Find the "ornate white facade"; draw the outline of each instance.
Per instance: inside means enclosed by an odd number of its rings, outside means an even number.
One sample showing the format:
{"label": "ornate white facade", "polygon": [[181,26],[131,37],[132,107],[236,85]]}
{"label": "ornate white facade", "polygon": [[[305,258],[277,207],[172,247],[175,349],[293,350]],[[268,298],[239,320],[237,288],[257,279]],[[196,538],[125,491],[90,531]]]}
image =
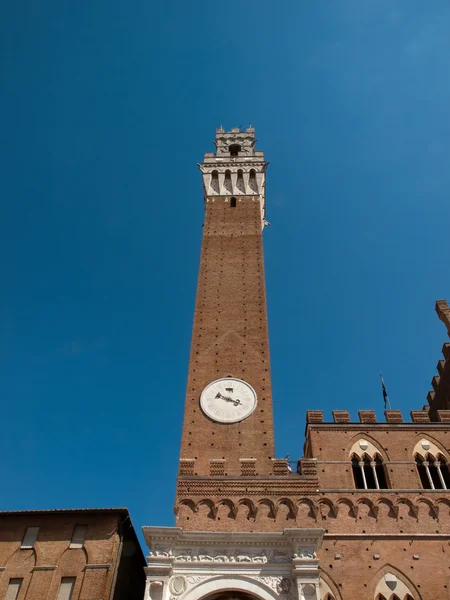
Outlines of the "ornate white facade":
{"label": "ornate white facade", "polygon": [[261,205],[262,226],[264,226],[265,210],[265,172],[268,165],[264,158],[264,151],[255,151],[255,130],[250,126],[247,130],[241,132],[239,128],[232,128],[230,132],[225,132],[223,128],[217,129],[214,143],[216,147],[216,152],[207,152],[204,156],[204,162],[198,165],[202,173],[205,202],[212,201],[218,196],[233,197],[239,201],[239,197],[246,196],[253,196],[255,201],[259,200]]}
{"label": "ornate white facade", "polygon": [[143,527],[145,539],[150,551],[146,570],[147,578],[145,598],[151,600],[199,600],[225,591],[232,599],[234,593],[244,593],[263,600],[320,600],[318,560],[316,554],[322,543],[323,529],[284,529],[283,533],[197,532],[186,532],[179,528]]}

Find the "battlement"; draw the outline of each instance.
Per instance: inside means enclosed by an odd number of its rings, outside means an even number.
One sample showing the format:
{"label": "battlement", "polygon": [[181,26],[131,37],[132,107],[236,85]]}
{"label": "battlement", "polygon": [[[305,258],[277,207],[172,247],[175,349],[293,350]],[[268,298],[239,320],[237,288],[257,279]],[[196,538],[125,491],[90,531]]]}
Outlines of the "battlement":
{"label": "battlement", "polygon": [[[445,342],[442,348],[442,352],[444,359],[439,360],[436,367],[438,374],[432,377],[431,384],[432,388],[427,395],[427,399],[431,421],[440,420],[437,413],[440,411],[450,409],[450,342]],[[446,300],[437,300],[435,307],[436,312],[439,318],[446,326],[448,335],[450,336],[450,308]]]}
{"label": "battlement", "polygon": [[[384,410],[385,421],[378,421],[374,410],[362,410],[358,411],[359,421],[351,421],[350,412],[343,410],[336,410],[332,411],[333,421],[325,421],[323,411],[319,410],[310,410],[306,411],[306,421],[307,425],[325,424],[347,425],[362,424],[366,425],[377,424],[426,424],[431,423],[429,409],[413,410],[410,412],[411,422],[405,422],[401,410]],[[437,410],[437,422],[444,423],[450,423],[450,410]]]}

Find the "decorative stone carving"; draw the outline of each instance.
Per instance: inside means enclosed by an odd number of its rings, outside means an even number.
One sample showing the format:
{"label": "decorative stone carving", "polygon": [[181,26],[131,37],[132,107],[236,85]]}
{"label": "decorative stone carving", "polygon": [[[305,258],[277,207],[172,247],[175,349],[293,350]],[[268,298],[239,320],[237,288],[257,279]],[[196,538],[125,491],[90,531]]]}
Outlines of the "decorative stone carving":
{"label": "decorative stone carving", "polygon": [[263,583],[279,594],[283,596],[288,599],[294,599],[292,580],[286,577],[274,576],[258,576],[254,578]]}
{"label": "decorative stone carving", "polygon": [[[148,558],[147,583],[151,600],[193,600],[218,591],[236,590],[230,594],[230,598],[240,591],[257,597],[261,600],[317,600],[315,596],[308,595],[308,587],[300,595],[301,586],[310,584],[315,591],[320,579],[316,551],[322,543],[323,530],[318,528],[299,529],[287,528],[280,532],[192,532],[177,528],[150,528],[144,528],[145,539],[152,550]],[[157,589],[154,584],[155,580],[159,583]]]}
{"label": "decorative stone carving", "polygon": [[170,592],[176,596],[181,595],[186,589],[187,585],[186,580],[183,576],[179,575],[172,577],[170,581],[169,582],[169,586]]}
{"label": "decorative stone carving", "polygon": [[160,558],[170,558],[172,555],[172,550],[170,546],[163,546],[155,545],[155,547],[151,549],[150,555],[153,556]]}
{"label": "decorative stone carving", "polygon": [[296,553],[294,553],[293,558],[296,559],[311,559],[315,558],[315,552],[313,547],[306,546],[304,547],[299,547]]}

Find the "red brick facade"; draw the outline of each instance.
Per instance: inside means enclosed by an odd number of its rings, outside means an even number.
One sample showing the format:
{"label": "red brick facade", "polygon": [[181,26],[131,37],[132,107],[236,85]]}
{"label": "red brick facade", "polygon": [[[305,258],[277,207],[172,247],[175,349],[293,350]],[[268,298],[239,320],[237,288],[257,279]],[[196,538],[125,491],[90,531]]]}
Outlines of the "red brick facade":
{"label": "red brick facade", "polygon": [[[259,474],[270,473],[274,444],[270,371],[261,225],[261,209],[259,199],[249,196],[239,197],[235,207],[231,207],[230,196],[206,199],[205,218],[187,389],[183,430],[180,456],[184,459],[195,459],[195,474],[205,476],[210,476],[210,459],[225,459],[224,474],[240,476],[241,463],[239,459],[246,458],[250,448],[250,458],[257,458]],[[258,397],[258,407],[250,417],[240,423],[223,425],[207,418],[199,407],[199,398],[202,390],[210,381],[231,375],[249,382],[256,390]]]}
{"label": "red brick facade", "polygon": [[[145,560],[126,509],[41,511],[0,513],[0,599],[6,598],[8,587],[16,584],[19,589],[17,600],[58,600],[62,581],[73,585],[71,600],[142,600],[144,594],[145,578],[144,570]],[[39,527],[37,538],[29,548],[22,547],[25,533],[29,527]],[[75,547],[70,547],[76,525],[85,525],[85,539]]]}

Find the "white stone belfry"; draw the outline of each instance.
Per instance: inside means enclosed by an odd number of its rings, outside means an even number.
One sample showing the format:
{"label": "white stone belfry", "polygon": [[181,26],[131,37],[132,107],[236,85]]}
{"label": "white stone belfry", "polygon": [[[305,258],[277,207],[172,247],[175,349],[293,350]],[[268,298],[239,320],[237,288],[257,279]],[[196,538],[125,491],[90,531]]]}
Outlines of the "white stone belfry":
{"label": "white stone belfry", "polygon": [[223,592],[230,596],[242,594],[262,600],[319,600],[319,567],[316,554],[321,545],[324,531],[320,529],[285,529],[281,532],[207,532],[185,531],[181,528],[155,527],[144,527],[143,531],[149,550],[145,600],[199,600]]}
{"label": "white stone belfry", "polygon": [[204,162],[198,165],[202,173],[205,201],[212,201],[216,196],[233,197],[239,201],[239,196],[253,196],[255,201],[260,201],[261,211],[262,227],[265,223],[265,172],[268,165],[264,158],[264,151],[255,151],[255,130],[250,127],[243,131],[238,128],[233,128],[228,133],[222,128],[216,130],[216,136],[214,141],[216,152],[207,152],[204,156]]}

